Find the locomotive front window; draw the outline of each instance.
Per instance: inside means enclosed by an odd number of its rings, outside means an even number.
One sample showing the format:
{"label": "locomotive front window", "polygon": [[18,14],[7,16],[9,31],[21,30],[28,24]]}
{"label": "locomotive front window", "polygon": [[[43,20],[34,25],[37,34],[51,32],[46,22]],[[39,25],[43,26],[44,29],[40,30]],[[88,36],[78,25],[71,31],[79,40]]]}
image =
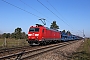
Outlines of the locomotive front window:
{"label": "locomotive front window", "polygon": [[39,28],[30,28],[29,32],[39,32]]}
{"label": "locomotive front window", "polygon": [[39,32],[39,28],[35,28],[35,32]]}

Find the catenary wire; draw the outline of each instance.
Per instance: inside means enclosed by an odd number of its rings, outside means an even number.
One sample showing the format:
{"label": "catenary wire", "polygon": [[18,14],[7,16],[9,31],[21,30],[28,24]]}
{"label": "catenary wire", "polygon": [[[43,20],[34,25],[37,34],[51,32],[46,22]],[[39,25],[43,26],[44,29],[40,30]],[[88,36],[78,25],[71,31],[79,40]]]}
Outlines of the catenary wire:
{"label": "catenary wire", "polygon": [[[21,10],[32,15],[36,17],[40,18],[42,18],[26,10],[19,7],[8,2],[4,0],[1,0],[4,2],[8,4]],[[47,20],[45,20],[48,22],[51,22]]]}
{"label": "catenary wire", "polygon": [[[38,0],[37,1],[46,8],[53,14],[62,21],[70,27],[66,22],[57,15],[47,7],[42,3]],[[72,28],[72,27],[71,26],[71,28]]]}
{"label": "catenary wire", "polygon": [[4,2],[8,4],[17,8],[30,14],[36,17],[40,18],[42,18],[26,10],[19,7],[8,2],[4,0],[1,0]]}
{"label": "catenary wire", "polygon": [[[46,17],[50,19],[50,20],[52,19],[48,17],[37,10],[26,3],[21,0],[19,1],[21,2],[30,8],[41,14]],[[45,20],[49,22],[51,21]]]}
{"label": "catenary wire", "polygon": [[[71,28],[73,29],[71,26],[62,19],[52,11],[41,2],[38,0],[37,0],[39,3],[47,9],[53,14],[57,17],[67,25]],[[50,5],[57,11],[51,4]],[[82,32],[79,30],[78,30],[78,31]]]}
{"label": "catenary wire", "polygon": [[58,12],[56,8],[47,0],[46,1],[56,12],[64,18],[60,13],[61,12]]}
{"label": "catenary wire", "polygon": [[[30,14],[39,18],[42,18],[28,11],[26,11],[26,10],[14,5],[4,0],[1,0],[4,2],[17,8]],[[60,19],[65,23],[64,20],[63,20],[59,17],[53,12],[43,4],[42,4],[40,1],[36,0],[43,5],[45,7],[56,16]],[[78,30],[78,31],[82,32],[79,30]],[[48,19],[47,21],[49,22]],[[69,26],[67,23],[66,24]]]}
{"label": "catenary wire", "polygon": [[[51,3],[47,0],[46,0],[51,7],[58,13],[63,17],[57,10],[52,4],[49,4]],[[71,26],[72,29],[72,26],[67,23],[70,27]],[[80,32],[83,32],[79,30],[77,30]],[[65,21],[65,23],[66,23],[66,22]]]}

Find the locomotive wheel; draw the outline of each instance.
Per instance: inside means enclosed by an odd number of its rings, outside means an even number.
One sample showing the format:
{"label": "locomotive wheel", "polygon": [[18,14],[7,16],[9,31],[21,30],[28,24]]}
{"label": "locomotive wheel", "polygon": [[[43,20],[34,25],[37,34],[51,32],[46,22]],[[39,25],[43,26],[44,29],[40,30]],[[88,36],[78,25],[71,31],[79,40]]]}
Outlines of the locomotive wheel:
{"label": "locomotive wheel", "polygon": [[47,44],[46,41],[43,41],[43,42],[38,45],[41,45],[42,46]]}
{"label": "locomotive wheel", "polygon": [[47,44],[45,40],[43,44],[46,45]]}

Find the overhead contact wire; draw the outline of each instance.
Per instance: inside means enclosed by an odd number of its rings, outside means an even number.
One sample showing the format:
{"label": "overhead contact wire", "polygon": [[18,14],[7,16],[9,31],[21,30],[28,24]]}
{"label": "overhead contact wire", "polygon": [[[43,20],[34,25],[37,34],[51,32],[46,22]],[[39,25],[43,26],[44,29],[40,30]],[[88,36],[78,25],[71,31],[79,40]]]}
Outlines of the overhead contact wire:
{"label": "overhead contact wire", "polygon": [[42,3],[38,0],[37,1],[46,8],[53,14],[66,24],[70,27],[65,21],[58,16],[52,11]]}
{"label": "overhead contact wire", "polygon": [[[53,7],[53,8],[56,12],[57,12],[62,16],[56,9],[55,7],[52,6],[54,5],[52,5],[48,2],[50,1],[46,0],[49,4],[49,5]],[[70,27],[72,28],[72,26],[71,26],[67,23],[64,21],[64,23],[65,23]],[[79,30],[78,30],[78,31],[82,32]]]}
{"label": "overhead contact wire", "polygon": [[[45,15],[38,11],[34,8],[29,5],[21,0],[19,1],[21,2],[27,6],[31,8],[37,12],[50,19],[49,17],[45,16]],[[49,22],[48,19],[47,21]]]}
{"label": "overhead contact wire", "polygon": [[1,0],[4,2],[8,4],[17,8],[30,14],[39,18],[42,18],[28,11],[26,11],[26,10],[14,5],[4,0]]}

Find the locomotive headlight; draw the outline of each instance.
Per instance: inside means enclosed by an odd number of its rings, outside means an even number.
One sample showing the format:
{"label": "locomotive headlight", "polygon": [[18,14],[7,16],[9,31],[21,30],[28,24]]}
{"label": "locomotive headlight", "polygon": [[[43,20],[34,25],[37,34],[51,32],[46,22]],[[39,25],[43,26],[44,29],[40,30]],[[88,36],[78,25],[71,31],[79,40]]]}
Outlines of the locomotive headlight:
{"label": "locomotive headlight", "polygon": [[39,36],[39,34],[35,34],[35,36]]}
{"label": "locomotive headlight", "polygon": [[28,36],[31,36],[33,34],[28,34]]}

